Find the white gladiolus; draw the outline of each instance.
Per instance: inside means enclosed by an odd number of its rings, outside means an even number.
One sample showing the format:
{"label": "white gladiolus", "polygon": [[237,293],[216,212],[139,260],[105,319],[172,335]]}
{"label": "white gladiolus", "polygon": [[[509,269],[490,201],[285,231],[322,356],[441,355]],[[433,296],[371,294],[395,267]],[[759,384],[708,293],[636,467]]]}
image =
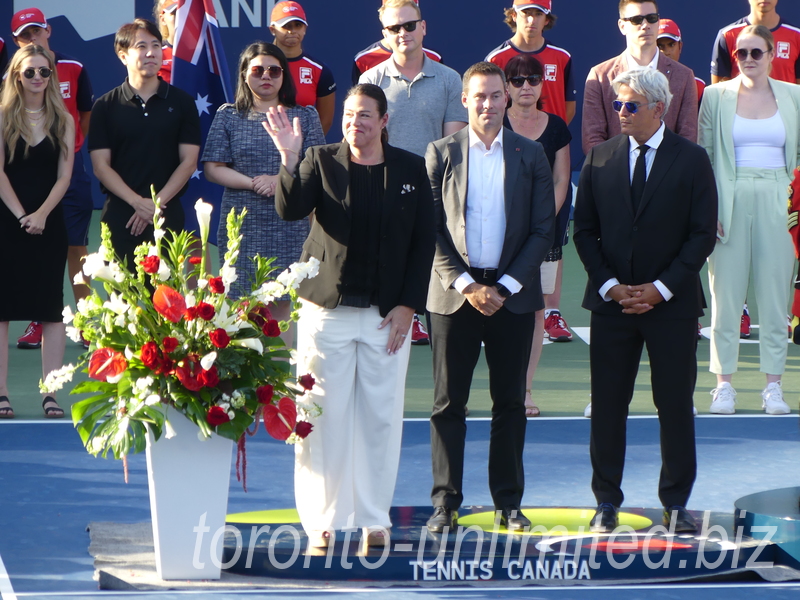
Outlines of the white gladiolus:
{"label": "white gladiolus", "polygon": [[158,256],[158,250],[155,245],[150,245],[148,249],[148,253],[147,256]]}
{"label": "white gladiolus", "polygon": [[296,274],[290,269],[286,269],[281,273],[277,276],[276,281],[277,282],[287,288],[297,289],[299,284],[299,280]]}
{"label": "white gladiolus", "polygon": [[63,388],[64,384],[71,381],[76,368],[72,363],[50,372],[45,379],[44,382],[40,382],[40,391],[44,393],[55,392]]}
{"label": "white gladiolus", "polygon": [[197,301],[195,295],[192,293],[187,293],[184,298],[187,308],[195,306]]}
{"label": "white gladiolus", "polygon": [[123,299],[122,295],[114,292],[109,293],[109,300],[103,303],[103,308],[109,309],[117,315],[122,315],[126,313],[131,306]]}
{"label": "white gladiolus", "polygon": [[70,306],[66,305],[62,311],[63,320],[62,318],[63,324],[67,324],[71,323],[74,317]]}
{"label": "white gladiolus", "polygon": [[81,285],[85,283],[84,275],[80,272],[81,271],[77,272],[73,278],[72,283],[74,285]]}
{"label": "white gladiolus", "polygon": [[228,292],[231,284],[237,280],[236,268],[227,264],[225,264],[220,270],[220,275],[222,279],[223,283],[225,287],[226,293]]}
{"label": "white gladiolus", "polygon": [[200,362],[201,366],[204,370],[209,370],[213,365],[217,357],[216,351],[213,351],[201,358]]}
{"label": "white gladiolus", "polygon": [[247,338],[243,339],[236,339],[230,341],[230,345],[234,346],[238,346],[248,348],[256,351],[260,354],[264,353],[263,352],[263,344],[259,339],[255,338]]}
{"label": "white gladiolus", "polygon": [[265,304],[271,303],[275,298],[283,296],[286,292],[285,287],[276,281],[270,281],[263,284],[259,289],[254,292],[256,299]]}
{"label": "white gladiolus", "polygon": [[208,285],[208,280],[203,278],[197,280],[197,288],[203,290],[204,288],[205,290]]}
{"label": "white gladiolus", "polygon": [[154,230],[153,234],[154,238],[154,240],[159,241],[163,238],[165,234],[165,230],[159,228]]}
{"label": "white gladiolus", "polygon": [[75,327],[71,326],[66,326],[66,334],[69,339],[74,342],[77,343],[81,342],[81,334],[80,330]]}
{"label": "white gladiolus", "polygon": [[88,255],[84,258],[83,271],[84,274],[89,277],[95,277],[95,273],[99,270],[105,268],[106,266],[104,259],[97,253],[93,253]]}
{"label": "white gladiolus", "polygon": [[159,267],[157,273],[157,277],[160,281],[164,281],[168,280],[171,276],[171,272],[166,262],[167,261],[160,260]]}

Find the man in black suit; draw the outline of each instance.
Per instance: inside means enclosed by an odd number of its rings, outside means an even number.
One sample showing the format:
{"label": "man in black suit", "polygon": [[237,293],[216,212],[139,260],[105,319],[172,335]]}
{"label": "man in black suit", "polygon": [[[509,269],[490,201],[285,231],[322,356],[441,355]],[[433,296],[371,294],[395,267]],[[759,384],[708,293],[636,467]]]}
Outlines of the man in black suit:
{"label": "man in black suit", "polygon": [[524,485],[522,457],[526,425],[524,404],[525,376],[533,332],[535,311],[544,307],[538,269],[552,243],[555,205],[551,171],[541,145],[501,127],[507,99],[503,72],[494,64],[483,62],[469,68],[463,78],[462,102],[468,111],[469,127],[427,146],[426,161],[433,194],[437,239],[427,307],[431,314],[435,395],[431,421],[432,454],[434,483],[432,497],[435,512],[426,525],[435,533],[457,524],[457,510],[463,501],[462,482],[466,430],[465,411],[473,373],[483,342],[490,376],[490,392],[493,404],[489,459],[489,483],[495,507],[501,514],[501,523],[512,531],[531,526],[520,509]]}
{"label": "man in black suit", "polygon": [[617,510],[624,498],[621,489],[626,443],[626,419],[644,343],[647,347],[652,373],[651,382],[661,428],[662,467],[659,486],[665,524],[679,531],[694,531],[697,525],[685,508],[696,476],[693,400],[696,377],[696,326],[705,304],[699,272],[714,247],[717,217],[717,194],[711,165],[705,150],[668,130],[662,122],[671,100],[667,77],[654,69],[623,71],[613,82],[622,133],[590,150],[581,173],[576,205],[574,240],[589,277],[582,306],[591,311],[591,340],[590,351],[592,403],[590,452],[593,470],[592,488],[599,505],[590,525],[593,531],[608,532],[617,527]]}

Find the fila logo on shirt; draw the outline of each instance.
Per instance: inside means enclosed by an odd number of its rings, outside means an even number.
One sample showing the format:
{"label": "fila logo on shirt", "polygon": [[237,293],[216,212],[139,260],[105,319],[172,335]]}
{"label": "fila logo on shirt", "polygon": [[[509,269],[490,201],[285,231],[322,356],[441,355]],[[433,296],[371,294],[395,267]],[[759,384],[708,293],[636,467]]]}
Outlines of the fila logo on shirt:
{"label": "fila logo on shirt", "polygon": [[791,46],[789,42],[776,42],[776,57],[783,59],[789,59],[790,57]]}
{"label": "fila logo on shirt", "polygon": [[557,81],[557,65],[553,64],[545,64],[544,66],[545,76],[545,80],[554,82]]}
{"label": "fila logo on shirt", "polygon": [[311,68],[305,67],[300,67],[299,72],[300,84],[313,84],[313,72]]}
{"label": "fila logo on shirt", "polygon": [[60,89],[62,97],[64,100],[71,98],[71,85],[69,81],[60,82]]}

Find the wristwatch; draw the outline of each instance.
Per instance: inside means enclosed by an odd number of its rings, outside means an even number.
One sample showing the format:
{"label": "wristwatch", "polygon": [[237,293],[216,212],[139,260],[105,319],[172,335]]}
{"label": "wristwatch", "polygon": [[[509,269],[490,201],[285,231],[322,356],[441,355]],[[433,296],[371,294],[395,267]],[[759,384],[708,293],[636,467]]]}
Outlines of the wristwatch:
{"label": "wristwatch", "polygon": [[513,295],[513,294],[507,287],[502,284],[496,284],[496,288],[499,294],[505,299],[507,299]]}

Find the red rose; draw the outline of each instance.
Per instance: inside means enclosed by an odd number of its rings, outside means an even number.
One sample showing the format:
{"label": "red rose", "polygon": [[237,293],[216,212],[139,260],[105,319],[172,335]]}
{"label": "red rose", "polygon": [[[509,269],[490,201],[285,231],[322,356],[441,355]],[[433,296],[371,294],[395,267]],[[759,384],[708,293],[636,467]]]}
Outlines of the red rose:
{"label": "red rose", "polygon": [[184,315],[184,319],[187,321],[191,321],[197,318],[198,314],[197,307],[193,306],[194,307],[187,307],[186,311]]}
{"label": "red rose", "polygon": [[212,406],[209,410],[206,416],[207,423],[213,427],[229,422],[230,418],[227,413],[222,407],[218,406]]}
{"label": "red rose", "polygon": [[281,332],[279,324],[277,320],[273,319],[269,319],[263,327],[262,330],[263,334],[269,337],[278,337]]}
{"label": "red rose", "polygon": [[93,353],[90,359],[88,368],[90,377],[100,381],[106,381],[110,377],[115,377],[127,369],[128,364],[123,354],[117,351],[106,348],[98,348]]}
{"label": "red rose", "polygon": [[224,293],[225,289],[221,277],[213,277],[208,280],[208,286],[211,292],[219,294]]}
{"label": "red rose", "polygon": [[216,387],[219,382],[218,372],[216,366],[212,366],[210,370],[202,370],[198,376],[198,381],[205,387],[211,388]]}
{"label": "red rose", "polygon": [[199,362],[195,362],[188,358],[178,363],[178,366],[175,370],[175,374],[183,386],[190,391],[199,391],[203,386],[198,377],[202,369],[199,364]]}
{"label": "red rose", "polygon": [[274,393],[274,389],[272,385],[267,384],[257,388],[256,391],[257,398],[259,403],[264,404],[269,404],[272,400]]}
{"label": "red rose", "polygon": [[186,305],[185,300],[181,294],[173,289],[165,285],[160,285],[155,291],[153,297],[153,304],[157,312],[172,323],[176,323],[180,321],[186,311]]}
{"label": "red rose", "polygon": [[226,348],[229,344],[230,340],[229,336],[225,330],[221,328],[218,328],[213,331],[209,332],[209,336],[211,341],[214,346],[221,349]]}
{"label": "red rose", "polygon": [[272,318],[271,313],[268,308],[264,305],[260,305],[254,309],[248,314],[248,318],[259,328],[263,328],[266,322]]}
{"label": "red rose", "polygon": [[210,321],[215,315],[215,310],[213,306],[209,304],[204,302],[200,302],[197,306],[197,315],[206,321]]}
{"label": "red rose", "polygon": [[195,265],[201,264],[202,260],[202,258],[197,256],[193,256],[188,259],[190,264]]}
{"label": "red rose", "polygon": [[173,337],[168,336],[163,338],[162,342],[162,346],[165,352],[170,353],[174,351],[178,347],[179,343],[177,339]]}
{"label": "red rose", "polygon": [[161,360],[160,370],[156,371],[168,375],[173,374],[174,370],[174,361],[168,357],[164,356]]}
{"label": "red rose", "polygon": [[312,374],[307,374],[302,376],[298,380],[299,384],[306,390],[310,390],[314,387],[315,383],[315,379]]}
{"label": "red rose", "polygon": [[143,363],[150,369],[155,370],[161,365],[161,359],[158,347],[155,341],[149,341],[144,344],[141,349],[140,356]]}
{"label": "red rose", "polygon": [[140,264],[145,272],[151,274],[155,273],[158,271],[160,264],[160,257],[153,255],[147,256],[140,261]]}
{"label": "red rose", "polygon": [[309,435],[313,429],[313,425],[306,421],[300,421],[296,424],[295,431],[297,436],[304,439]]}

